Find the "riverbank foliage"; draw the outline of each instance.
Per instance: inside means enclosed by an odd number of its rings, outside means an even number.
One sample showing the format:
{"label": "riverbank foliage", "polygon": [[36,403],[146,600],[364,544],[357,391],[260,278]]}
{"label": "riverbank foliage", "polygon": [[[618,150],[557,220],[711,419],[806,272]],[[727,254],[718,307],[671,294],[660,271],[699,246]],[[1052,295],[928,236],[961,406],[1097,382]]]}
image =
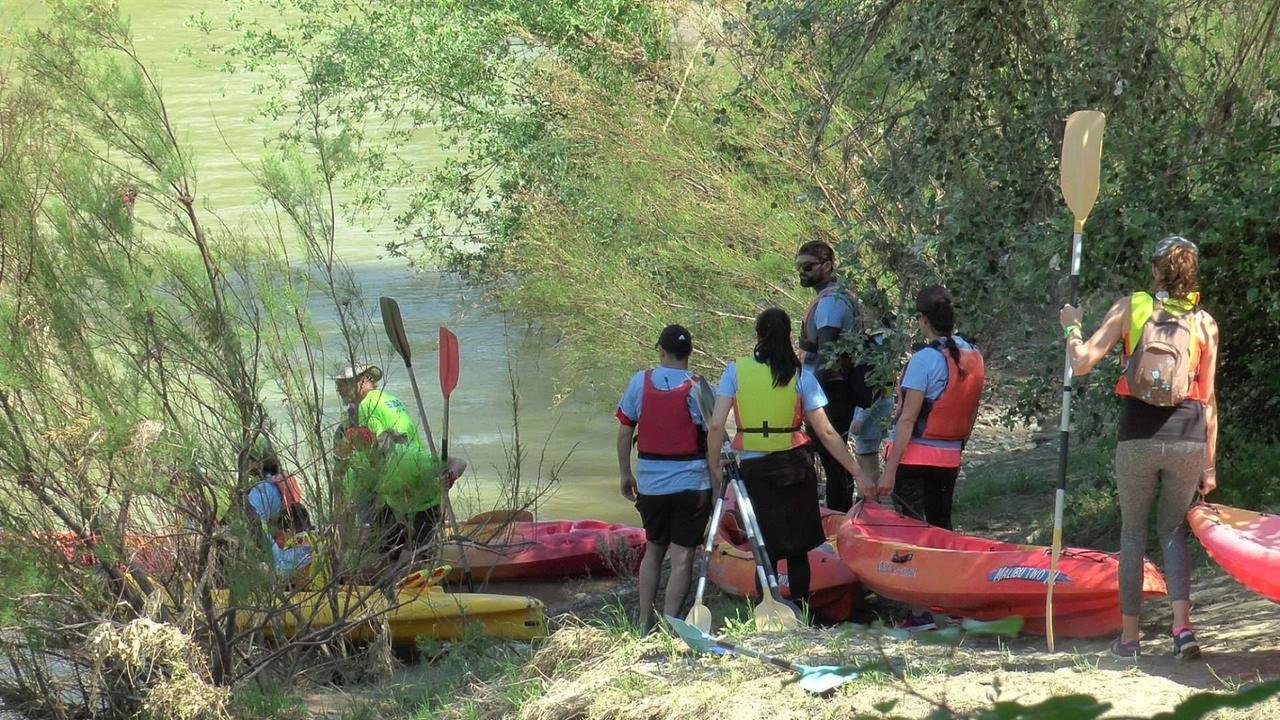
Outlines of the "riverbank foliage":
{"label": "riverbank foliage", "polygon": [[[344,159],[342,140],[303,130],[279,139],[269,156],[254,168],[275,223],[260,223],[258,234],[224,225],[200,195],[195,160],[154,76],[135,51],[127,22],[113,2],[52,2],[48,19],[17,41],[13,68],[0,68],[0,321],[6,340],[0,347],[0,560],[3,572],[0,703],[26,717],[228,718],[229,689],[269,679],[380,672],[387,638],[355,647],[344,638],[396,606],[386,596],[406,567],[393,565],[359,585],[381,561],[357,524],[354,502],[335,489],[334,423],[324,409],[334,369],[377,354],[366,337],[370,317],[349,274],[333,253],[334,179]],[[244,509],[246,491],[264,478],[251,461],[252,449],[266,439],[301,488],[313,522],[311,574],[289,580],[272,571],[275,538]],[[312,307],[332,317],[342,338],[330,347],[321,342]],[[304,584],[315,609],[304,612],[294,591]]]}
{"label": "riverbank foliage", "polygon": [[[1066,300],[1071,218],[1059,197],[1057,160],[1065,116],[1081,107],[1106,111],[1102,192],[1087,226],[1082,298],[1092,323],[1115,298],[1149,282],[1145,258],[1156,238],[1181,232],[1201,244],[1205,303],[1223,328],[1220,397],[1226,453],[1221,483],[1251,488],[1240,499],[1274,502],[1263,490],[1276,475],[1238,465],[1240,454],[1276,438],[1280,385],[1272,350],[1280,325],[1276,174],[1280,166],[1279,2],[1256,0],[1226,6],[1206,0],[1105,0],[1085,4],[968,0],[948,3],[764,1],[710,2],[438,3],[430,10],[392,3],[347,27],[346,0],[304,0],[297,8],[326,10],[300,22],[294,50],[312,58],[353,57],[309,78],[323,91],[385,118],[440,123],[456,154],[444,169],[418,177],[419,199],[400,218],[417,239],[391,248],[416,258],[441,256],[487,285],[503,307],[526,313],[560,338],[575,371],[564,384],[615,389],[630,371],[651,361],[650,340],[667,321],[690,325],[700,348],[694,364],[713,374],[726,359],[751,349],[751,318],[761,308],[779,304],[798,316],[806,300],[789,269],[794,247],[813,237],[837,243],[844,271],[878,319],[909,326],[910,297],[924,283],[944,281],[960,301],[960,332],[979,340],[1002,380],[991,397],[1014,398],[1011,415],[1047,417],[1055,412],[1062,351],[1055,310]],[[1110,369],[1084,381],[1078,410],[1086,437],[1113,413]],[[257,62],[272,55],[261,42],[242,47]]]}

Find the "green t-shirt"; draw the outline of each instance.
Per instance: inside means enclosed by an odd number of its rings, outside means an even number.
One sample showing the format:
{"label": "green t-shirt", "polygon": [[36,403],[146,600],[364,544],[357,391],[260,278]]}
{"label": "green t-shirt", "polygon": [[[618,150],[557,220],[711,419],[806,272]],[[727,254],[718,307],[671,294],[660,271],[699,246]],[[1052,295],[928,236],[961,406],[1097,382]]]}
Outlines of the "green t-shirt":
{"label": "green t-shirt", "polygon": [[345,492],[360,506],[386,504],[396,515],[405,516],[439,505],[441,495],[440,476],[445,471],[445,464],[423,447],[409,444],[395,444],[389,450],[373,449],[352,455],[343,483]]}
{"label": "green t-shirt", "polygon": [[428,509],[439,504],[441,496],[440,476],[445,469],[445,464],[423,447],[404,444],[393,446],[391,450],[383,454],[381,470],[377,493],[392,511],[403,516]]}
{"label": "green t-shirt", "polygon": [[421,443],[415,423],[404,403],[394,396],[380,389],[374,389],[369,392],[360,403],[357,410],[357,423],[371,431],[375,437],[387,430],[393,430],[407,437],[409,444],[421,448]]}

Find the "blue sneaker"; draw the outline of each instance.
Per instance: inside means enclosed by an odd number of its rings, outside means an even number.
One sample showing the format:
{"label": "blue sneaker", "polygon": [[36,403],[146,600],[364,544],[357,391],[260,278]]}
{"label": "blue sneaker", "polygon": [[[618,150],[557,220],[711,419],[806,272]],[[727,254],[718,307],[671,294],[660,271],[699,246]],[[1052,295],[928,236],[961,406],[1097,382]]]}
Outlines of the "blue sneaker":
{"label": "blue sneaker", "polygon": [[1111,654],[1116,657],[1126,659],[1137,660],[1140,656],[1140,641],[1124,642],[1119,636],[1110,647]]}
{"label": "blue sneaker", "polygon": [[1172,635],[1174,651],[1174,656],[1179,659],[1188,660],[1199,658],[1201,653],[1199,644],[1193,632],[1190,628],[1183,628]]}
{"label": "blue sneaker", "polygon": [[936,630],[937,626],[934,616],[931,612],[926,611],[919,614],[910,613],[902,620],[897,623],[896,627],[913,633],[918,632]]}

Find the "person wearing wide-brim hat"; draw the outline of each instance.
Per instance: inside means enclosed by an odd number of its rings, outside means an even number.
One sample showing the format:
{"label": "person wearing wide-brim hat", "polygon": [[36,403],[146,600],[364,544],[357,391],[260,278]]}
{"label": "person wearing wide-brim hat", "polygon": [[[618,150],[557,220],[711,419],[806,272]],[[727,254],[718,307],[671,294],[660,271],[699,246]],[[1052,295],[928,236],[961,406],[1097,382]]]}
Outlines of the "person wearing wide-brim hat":
{"label": "person wearing wide-brim hat", "polygon": [[[345,432],[359,434],[365,440],[354,444],[363,447],[372,483],[355,483],[374,493],[371,506],[359,509],[380,534],[383,555],[394,558],[405,546],[422,547],[430,542],[439,519],[441,495],[465,469],[465,461],[451,457],[447,467],[423,445],[416,425],[406,405],[398,398],[376,385],[384,376],[377,365],[354,364],[345,368],[334,377],[339,393],[348,404],[349,429]],[[352,481],[361,473],[358,469],[343,473],[345,481]]]}
{"label": "person wearing wide-brim hat", "polygon": [[346,366],[333,376],[339,394],[345,402],[357,405],[371,390],[375,389],[383,377],[382,369],[375,365],[358,364]]}

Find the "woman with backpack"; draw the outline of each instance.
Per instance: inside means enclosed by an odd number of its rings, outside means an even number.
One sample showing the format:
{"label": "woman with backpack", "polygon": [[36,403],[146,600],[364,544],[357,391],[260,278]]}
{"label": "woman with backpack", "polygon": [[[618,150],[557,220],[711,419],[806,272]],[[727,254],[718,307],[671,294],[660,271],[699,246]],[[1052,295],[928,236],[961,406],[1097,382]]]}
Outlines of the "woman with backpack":
{"label": "woman with backpack", "polygon": [[1112,646],[1113,654],[1130,659],[1140,656],[1139,627],[1144,554],[1151,508],[1155,504],[1156,526],[1173,615],[1171,632],[1174,656],[1183,659],[1197,658],[1201,652],[1190,622],[1189,573],[1185,515],[1197,491],[1205,495],[1216,487],[1214,465],[1218,424],[1214,377],[1218,353],[1218,328],[1214,319],[1200,307],[1197,246],[1183,237],[1171,236],[1158,241],[1151,256],[1153,292],[1137,292],[1115,301],[1097,330],[1085,341],[1081,331],[1082,311],[1067,304],[1059,313],[1074,374],[1087,374],[1121,341],[1126,370],[1114,389],[1121,399],[1115,467],[1122,522],[1119,582],[1123,630]]}

